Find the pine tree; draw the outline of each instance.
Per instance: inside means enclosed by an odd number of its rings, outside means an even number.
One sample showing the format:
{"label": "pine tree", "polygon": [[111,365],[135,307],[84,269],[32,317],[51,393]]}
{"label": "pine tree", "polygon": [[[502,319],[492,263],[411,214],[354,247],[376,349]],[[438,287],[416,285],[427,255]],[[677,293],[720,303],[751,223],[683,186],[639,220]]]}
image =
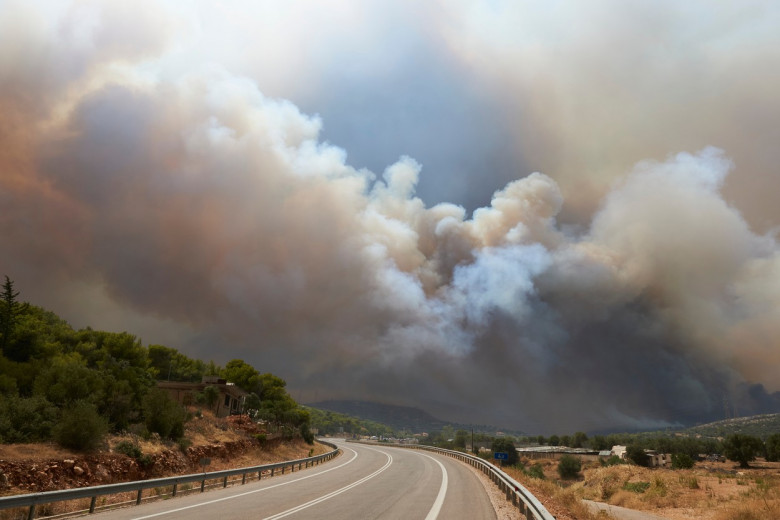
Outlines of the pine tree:
{"label": "pine tree", "polygon": [[20,293],[14,290],[14,284],[6,274],[3,286],[2,294],[0,297],[0,349],[5,354],[15,327],[17,317],[26,310],[27,306],[21,304],[16,300]]}

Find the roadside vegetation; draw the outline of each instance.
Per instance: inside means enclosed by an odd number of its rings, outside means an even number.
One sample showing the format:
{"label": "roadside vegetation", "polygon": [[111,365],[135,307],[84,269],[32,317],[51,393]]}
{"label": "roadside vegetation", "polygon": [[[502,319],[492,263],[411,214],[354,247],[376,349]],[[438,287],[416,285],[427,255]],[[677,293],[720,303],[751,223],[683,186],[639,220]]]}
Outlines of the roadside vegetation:
{"label": "roadside vegetation", "polygon": [[[262,374],[244,360],[234,359],[222,367],[214,363],[190,358],[175,349],[160,345],[144,345],[132,334],[100,331],[89,328],[76,330],[55,314],[39,307],[19,301],[19,292],[6,275],[0,294],[0,444],[49,442],[53,441],[66,448],[78,451],[89,451],[103,446],[106,434],[126,431],[147,439],[154,435],[186,445],[184,424],[194,415],[156,387],[156,380],[195,382],[205,375],[218,376],[234,383],[249,394],[243,411],[287,437],[300,436],[312,443],[309,412],[297,404],[287,392],[285,380],[269,373]],[[213,387],[208,387],[195,398],[194,408],[211,404],[218,395]]]}

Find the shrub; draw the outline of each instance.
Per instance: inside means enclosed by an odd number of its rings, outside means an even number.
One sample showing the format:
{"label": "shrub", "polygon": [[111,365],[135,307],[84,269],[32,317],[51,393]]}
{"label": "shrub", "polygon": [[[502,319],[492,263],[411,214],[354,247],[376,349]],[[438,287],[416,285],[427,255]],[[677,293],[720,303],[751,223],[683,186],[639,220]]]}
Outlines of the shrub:
{"label": "shrub", "polygon": [[45,441],[50,439],[52,430],[58,418],[58,409],[44,398],[39,396],[28,398],[22,398],[15,396],[0,398],[0,437],[4,443],[24,443]]}
{"label": "shrub", "polygon": [[648,482],[625,482],[622,488],[624,490],[636,493],[643,493],[652,485]]}
{"label": "shrub", "polygon": [[688,454],[684,453],[679,453],[675,454],[672,454],[671,460],[672,462],[672,469],[691,469],[694,465],[694,461]]}
{"label": "shrub", "polygon": [[85,401],[79,400],[73,403],[63,410],[59,421],[53,429],[53,436],[56,442],[66,448],[82,451],[87,451],[97,448],[102,441],[109,428],[108,422],[104,417],[100,416],[95,406]]}
{"label": "shrub", "polygon": [[516,449],[512,441],[506,438],[498,438],[493,440],[491,448],[494,453],[508,453],[508,458],[505,464],[512,466],[516,465],[519,461],[519,457]]}
{"label": "shrub", "polygon": [[526,472],[530,477],[540,479],[545,479],[545,477],[542,466],[537,463],[530,467]]}
{"label": "shrub", "polygon": [[176,441],[179,449],[181,452],[186,454],[188,448],[192,445],[192,441],[191,440],[184,437],[181,437]]}
{"label": "shrub", "polygon": [[309,444],[314,444],[314,436],[311,432],[307,423],[300,424],[299,431],[305,442]]}
{"label": "shrub", "polygon": [[122,441],[115,446],[114,451],[135,459],[139,459],[142,455],[142,451],[138,445],[129,441]]}
{"label": "shrub", "polygon": [[177,439],[183,437],[184,431],[184,424],[186,416],[186,410],[178,403],[170,398],[168,394],[163,390],[155,388],[149,391],[143,402],[143,408],[146,426],[149,432],[159,434],[161,438]]}
{"label": "shrub", "polygon": [[579,458],[569,455],[563,455],[560,460],[558,466],[558,473],[562,479],[573,479],[577,477],[581,469],[581,461]]}
{"label": "shrub", "polygon": [[646,467],[648,464],[648,458],[644,450],[641,446],[637,445],[631,445],[627,447],[626,453],[626,457],[637,465]]}
{"label": "shrub", "polygon": [[766,439],[766,460],[772,462],[780,461],[780,432],[775,434],[771,435]]}
{"label": "shrub", "polygon": [[600,461],[603,466],[612,466],[616,465],[627,464],[625,460],[616,455],[611,455],[607,460],[601,459]]}

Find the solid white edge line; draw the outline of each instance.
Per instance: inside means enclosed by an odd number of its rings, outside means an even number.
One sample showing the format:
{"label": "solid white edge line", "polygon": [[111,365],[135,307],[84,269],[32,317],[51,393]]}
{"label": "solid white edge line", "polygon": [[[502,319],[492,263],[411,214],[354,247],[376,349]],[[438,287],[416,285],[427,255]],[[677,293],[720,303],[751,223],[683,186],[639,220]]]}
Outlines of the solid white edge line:
{"label": "solid white edge line", "polygon": [[313,474],[309,475],[285,482],[238,494],[192,505],[148,515],[134,518],[131,520],[143,520],[190,509],[220,502],[264,491],[296,482],[321,475],[348,465],[358,457],[358,453],[350,448],[344,447],[353,453],[353,457],[348,461],[338,466]]}
{"label": "solid white edge line", "polygon": [[385,465],[378,470],[371,474],[342,488],[336,490],[327,494],[295,507],[272,516],[264,518],[263,520],[277,520],[313,506],[325,501],[349,490],[375,477],[389,468],[393,461],[392,456],[387,453],[380,450],[375,450],[371,448],[366,448],[373,451],[377,451],[385,455],[388,459]]}
{"label": "solid white edge line", "polygon": [[425,519],[426,520],[436,520],[440,512],[444,502],[448,485],[448,474],[445,467],[440,461],[429,455],[417,452],[418,454],[426,457],[432,460],[438,464],[442,471],[442,482],[436,499],[431,509]]}

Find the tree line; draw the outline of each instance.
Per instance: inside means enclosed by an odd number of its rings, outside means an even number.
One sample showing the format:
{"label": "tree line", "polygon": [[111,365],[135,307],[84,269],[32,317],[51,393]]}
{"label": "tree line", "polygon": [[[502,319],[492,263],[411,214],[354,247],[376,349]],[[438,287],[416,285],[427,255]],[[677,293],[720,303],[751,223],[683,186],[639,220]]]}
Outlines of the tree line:
{"label": "tree line", "polygon": [[[298,405],[287,392],[284,380],[270,373],[262,374],[243,360],[235,359],[223,366],[189,357],[172,348],[161,345],[144,346],[133,334],[100,331],[89,328],[75,330],[65,321],[50,311],[18,300],[19,293],[6,275],[0,300],[0,443],[27,443],[53,440],[65,447],[82,450],[96,448],[108,432],[134,431],[146,436],[154,434],[176,440],[183,436],[185,423],[189,418],[187,410],[155,386],[157,380],[197,382],[205,375],[215,375],[234,383],[250,394],[245,403],[245,411],[290,434],[298,432],[311,442],[309,413]],[[208,387],[197,399],[202,405],[214,397]]]}

